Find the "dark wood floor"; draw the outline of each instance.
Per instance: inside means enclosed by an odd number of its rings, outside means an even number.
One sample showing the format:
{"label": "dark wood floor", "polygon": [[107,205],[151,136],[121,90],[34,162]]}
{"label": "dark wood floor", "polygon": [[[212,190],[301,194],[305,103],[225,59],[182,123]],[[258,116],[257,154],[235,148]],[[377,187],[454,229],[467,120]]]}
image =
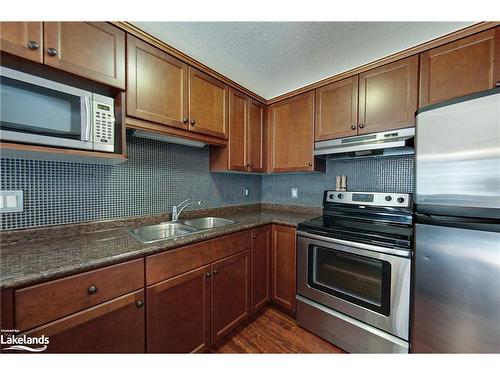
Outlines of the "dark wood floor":
{"label": "dark wood floor", "polygon": [[293,319],[273,308],[267,308],[249,324],[242,327],[216,347],[213,353],[345,353],[340,349],[324,340],[298,326]]}

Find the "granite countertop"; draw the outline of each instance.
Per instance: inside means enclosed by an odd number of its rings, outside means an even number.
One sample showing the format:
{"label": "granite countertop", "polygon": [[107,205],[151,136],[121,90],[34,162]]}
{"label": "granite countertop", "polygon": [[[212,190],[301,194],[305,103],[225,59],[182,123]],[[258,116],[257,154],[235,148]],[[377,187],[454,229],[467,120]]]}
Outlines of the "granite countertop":
{"label": "granite countertop", "polygon": [[[143,244],[129,234],[127,229],[146,224],[142,221],[129,222],[113,228],[108,222],[107,226],[78,226],[77,229],[66,228],[66,232],[52,230],[58,234],[43,238],[43,231],[26,231],[23,236],[17,238],[13,235],[3,237],[0,252],[0,288],[17,288],[38,283],[81,272],[138,258],[247,229],[271,223],[297,227],[298,223],[321,215],[321,209],[313,208],[290,209],[286,206],[280,207],[269,205],[254,207],[255,205],[246,209],[207,210],[189,216],[216,216],[234,220],[235,224],[210,230],[197,232],[184,236],[147,244]],[[156,223],[166,220],[156,216]],[[92,231],[84,230],[91,227]],[[146,223],[153,224],[154,220]]]}

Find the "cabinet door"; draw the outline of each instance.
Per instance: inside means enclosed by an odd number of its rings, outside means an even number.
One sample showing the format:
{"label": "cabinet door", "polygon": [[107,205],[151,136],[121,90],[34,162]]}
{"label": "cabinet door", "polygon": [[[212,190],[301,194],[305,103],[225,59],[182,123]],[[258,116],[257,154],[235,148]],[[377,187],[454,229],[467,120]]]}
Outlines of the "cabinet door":
{"label": "cabinet door", "polygon": [[174,127],[188,129],[188,65],[156,48],[132,36],[127,35],[127,115],[154,122]]}
{"label": "cabinet door", "polygon": [[43,62],[43,55],[42,22],[0,22],[0,50],[25,58],[41,63]]}
{"label": "cabinet door", "polygon": [[270,299],[271,254],[272,238],[272,226],[266,226],[252,230],[251,251],[251,270],[252,274],[251,287],[252,309],[253,314],[268,303]]}
{"label": "cabinet door", "polygon": [[27,332],[26,335],[36,337],[44,335],[50,338],[46,352],[57,353],[144,353],[145,349],[144,330],[144,291],[140,290],[120,297],[47,324]]}
{"label": "cabinet door", "polygon": [[217,342],[240,323],[249,317],[251,312],[250,289],[250,250],[247,250],[212,264],[212,287],[211,291],[212,295],[212,345]]}
{"label": "cabinet door", "polygon": [[205,351],[210,344],[210,266],[208,265],[151,286],[147,288],[147,351],[153,353],[188,353]]}
{"label": "cabinet door", "polygon": [[44,22],[44,46],[45,50],[44,63],[62,70],[125,90],[125,32],[105,22]]}
{"label": "cabinet door", "polygon": [[265,167],[264,163],[265,157],[265,150],[264,143],[265,145],[264,128],[264,106],[260,103],[252,99],[249,99],[248,110],[249,114],[248,129],[248,158],[249,166],[248,170],[254,172],[264,172]]}
{"label": "cabinet door", "polygon": [[420,55],[420,107],[450,99],[488,89],[493,88],[498,81],[500,85],[500,26],[495,29],[488,30],[425,52]]}
{"label": "cabinet door", "polygon": [[291,313],[295,313],[296,299],[296,230],[293,228],[275,225],[273,228],[272,261],[271,265],[272,269],[271,297],[272,301],[283,307]]}
{"label": "cabinet door", "polygon": [[359,117],[358,134],[364,134],[414,126],[415,122],[415,112],[417,108],[418,64],[418,55],[394,62],[368,71],[359,75]]}
{"label": "cabinet door", "polygon": [[304,171],[313,171],[314,121],[314,92],[311,91],[280,102],[276,103],[271,106],[269,116],[270,132],[271,172],[277,172]]}
{"label": "cabinet door", "polygon": [[189,129],[198,133],[206,134],[221,138],[227,139],[228,133],[228,86],[208,75],[190,67],[189,82]]}
{"label": "cabinet door", "polygon": [[358,76],[354,76],[331,84],[320,88],[315,91],[316,98],[315,135],[315,141],[326,140],[357,135],[358,113]]}
{"label": "cabinet door", "polygon": [[248,112],[248,106],[247,97],[234,89],[229,89],[229,139],[228,143],[229,169],[232,170],[247,171],[247,150],[248,136],[247,132]]}

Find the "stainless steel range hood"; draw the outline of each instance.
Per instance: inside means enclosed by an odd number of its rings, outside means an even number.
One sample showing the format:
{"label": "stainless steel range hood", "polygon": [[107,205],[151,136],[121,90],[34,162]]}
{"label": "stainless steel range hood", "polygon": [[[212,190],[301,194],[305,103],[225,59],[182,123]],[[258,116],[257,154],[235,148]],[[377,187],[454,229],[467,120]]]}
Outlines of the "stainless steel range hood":
{"label": "stainless steel range hood", "polygon": [[410,154],[414,154],[413,141],[415,133],[415,127],[369,134],[361,135],[338,139],[315,142],[315,148],[314,153],[315,157],[329,159],[341,159],[357,157],[365,157],[384,156]]}

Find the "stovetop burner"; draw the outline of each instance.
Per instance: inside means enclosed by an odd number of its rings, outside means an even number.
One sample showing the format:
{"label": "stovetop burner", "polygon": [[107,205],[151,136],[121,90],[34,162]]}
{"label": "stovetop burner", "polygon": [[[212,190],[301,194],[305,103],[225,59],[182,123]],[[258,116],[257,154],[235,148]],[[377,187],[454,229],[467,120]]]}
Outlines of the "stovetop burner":
{"label": "stovetop burner", "polygon": [[412,198],[411,194],[357,192],[339,192],[327,190],[324,194],[323,207],[323,216],[318,217],[299,224],[299,230],[329,237],[393,248],[410,248],[412,241]]}

